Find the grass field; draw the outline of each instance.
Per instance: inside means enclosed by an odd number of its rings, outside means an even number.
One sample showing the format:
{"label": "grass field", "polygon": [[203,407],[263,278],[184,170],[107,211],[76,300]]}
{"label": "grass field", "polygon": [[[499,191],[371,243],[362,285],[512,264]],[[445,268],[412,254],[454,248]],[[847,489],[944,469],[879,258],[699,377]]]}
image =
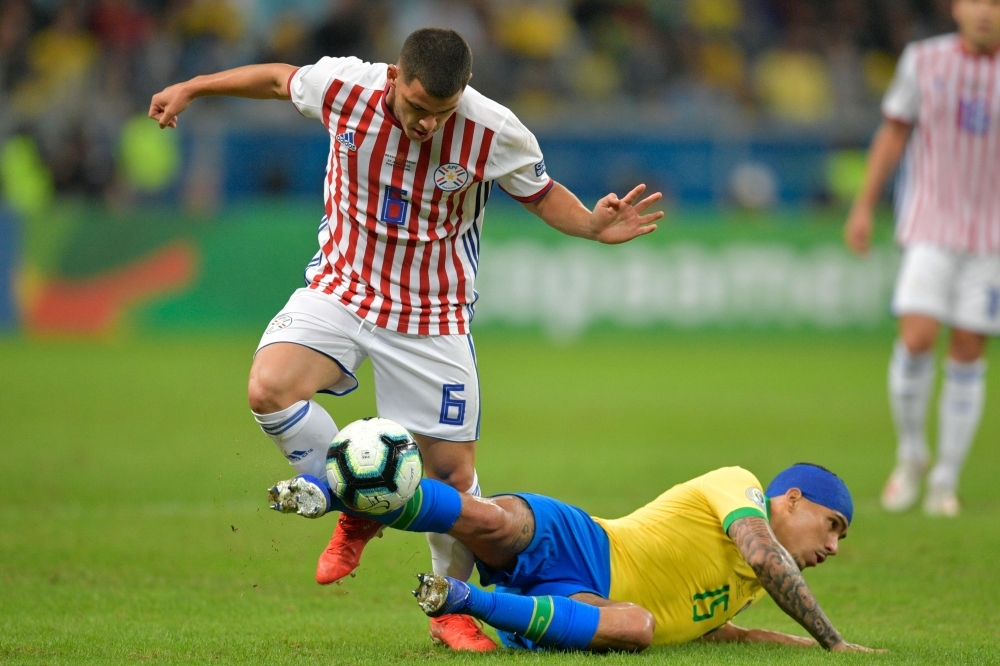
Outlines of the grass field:
{"label": "grass field", "polygon": [[[885,515],[876,498],[894,457],[884,381],[891,336],[884,333],[593,334],[570,346],[556,346],[530,335],[493,332],[478,337],[484,409],[478,468],[486,491],[529,490],[554,495],[604,517],[626,513],[673,484],[718,466],[740,464],[766,480],[789,463],[807,459],[827,465],[845,477],[856,495],[856,520],[838,558],[806,575],[829,616],[849,640],[890,649],[882,656],[828,655],[820,651],[739,646],[689,646],[653,649],[639,656],[505,653],[480,656],[456,655],[430,645],[425,620],[409,595],[414,574],[430,567],[423,536],[393,533],[370,545],[358,575],[341,587],[318,587],[312,579],[315,560],[335,525],[332,516],[313,522],[267,511],[263,490],[291,470],[255,425],[245,404],[245,379],[256,338],[198,339],[167,338],[97,343],[0,341],[0,481],[8,497],[0,509],[0,663],[227,663],[364,665],[412,662],[759,664],[771,663],[1000,664],[1000,617],[995,599],[1000,573],[1000,447],[1000,355],[994,352],[989,405],[963,481],[964,514],[955,520]],[[341,424],[374,412],[370,370],[365,367],[361,389],[346,398],[322,400]],[[738,618],[743,624],[804,633],[767,600]]]}

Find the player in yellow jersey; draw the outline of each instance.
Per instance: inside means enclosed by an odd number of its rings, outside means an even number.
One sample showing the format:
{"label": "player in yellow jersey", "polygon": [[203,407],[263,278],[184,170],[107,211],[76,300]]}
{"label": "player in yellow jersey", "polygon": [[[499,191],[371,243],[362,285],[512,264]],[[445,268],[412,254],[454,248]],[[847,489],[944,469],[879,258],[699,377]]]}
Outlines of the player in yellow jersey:
{"label": "player in yellow jersey", "polygon": [[[495,627],[508,647],[639,651],[653,644],[678,644],[694,640],[764,642],[823,647],[835,651],[869,651],[846,642],[825,615],[803,578],[802,571],[836,554],[853,517],[853,502],[844,481],[823,467],[798,463],[775,477],[765,492],[755,475],[739,467],[722,468],[676,486],[628,516],[611,520],[592,518],[581,510],[548,497],[526,493],[478,498],[426,478],[405,508],[377,519],[393,528],[414,531],[448,532],[474,552],[483,585],[497,585],[497,592],[487,592],[445,576],[423,575],[415,595],[428,616],[452,613],[471,615]],[[771,631],[742,629],[731,623],[733,617],[767,593],[814,637],[810,639]],[[294,492],[275,508],[294,512]],[[345,510],[334,497],[326,497],[328,509]]]}

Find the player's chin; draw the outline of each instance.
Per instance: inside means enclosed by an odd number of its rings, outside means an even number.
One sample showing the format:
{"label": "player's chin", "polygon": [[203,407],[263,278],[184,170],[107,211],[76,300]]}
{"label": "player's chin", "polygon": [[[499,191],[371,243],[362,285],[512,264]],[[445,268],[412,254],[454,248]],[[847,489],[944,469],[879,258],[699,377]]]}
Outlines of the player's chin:
{"label": "player's chin", "polygon": [[408,129],[406,133],[409,139],[416,142],[421,143],[427,141],[433,137],[433,132],[428,132],[412,129]]}

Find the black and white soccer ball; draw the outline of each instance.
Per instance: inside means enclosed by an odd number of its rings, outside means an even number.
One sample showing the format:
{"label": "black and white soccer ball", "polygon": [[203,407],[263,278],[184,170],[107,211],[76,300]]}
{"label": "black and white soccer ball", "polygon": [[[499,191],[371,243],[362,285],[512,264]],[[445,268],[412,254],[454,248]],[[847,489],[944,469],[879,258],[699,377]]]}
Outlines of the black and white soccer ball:
{"label": "black and white soccer ball", "polygon": [[328,449],[326,466],[328,482],[334,494],[350,508],[369,514],[384,514],[404,506],[416,491],[423,474],[422,459],[416,442],[410,433],[396,422],[384,418],[370,417],[350,424],[339,432]]}

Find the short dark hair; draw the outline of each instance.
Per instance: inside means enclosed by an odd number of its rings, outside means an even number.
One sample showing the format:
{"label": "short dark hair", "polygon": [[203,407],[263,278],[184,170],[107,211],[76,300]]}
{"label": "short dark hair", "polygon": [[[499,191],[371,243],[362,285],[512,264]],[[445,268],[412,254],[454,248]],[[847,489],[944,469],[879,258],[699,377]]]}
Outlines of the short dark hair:
{"label": "short dark hair", "polygon": [[471,50],[466,41],[455,30],[439,28],[422,28],[411,33],[405,40],[399,58],[399,68],[404,81],[408,83],[415,79],[419,80],[426,92],[435,97],[445,99],[463,91],[470,78],[473,58]]}

